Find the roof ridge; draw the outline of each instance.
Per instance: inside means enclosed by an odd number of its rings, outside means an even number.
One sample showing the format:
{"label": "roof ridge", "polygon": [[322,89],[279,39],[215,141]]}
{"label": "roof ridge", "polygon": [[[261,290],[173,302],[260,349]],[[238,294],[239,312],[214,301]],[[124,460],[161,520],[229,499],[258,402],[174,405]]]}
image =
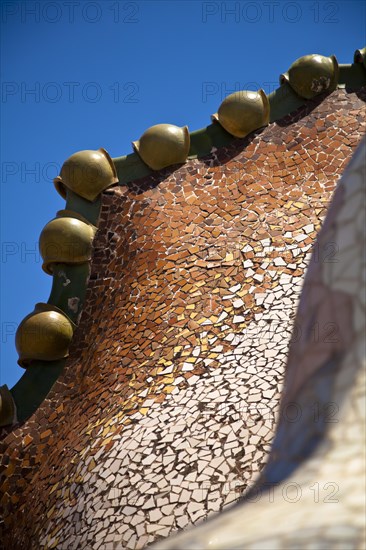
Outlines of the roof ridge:
{"label": "roof ridge", "polygon": [[[104,149],[75,153],[64,165],[60,175],[57,179],[57,190],[66,197],[65,210],[58,212],[54,221],[61,222],[68,236],[76,246],[92,247],[90,224],[97,227],[101,208],[101,193],[108,187],[117,183],[116,175],[121,186],[161,169],[210,154],[212,149],[228,145],[239,137],[243,138],[293,112],[310,101],[321,101],[337,88],[357,90],[366,85],[366,47],[355,52],[353,65],[339,65],[334,55],[329,58],[314,54],[297,59],[285,75],[281,75],[280,87],[267,96],[262,90],[255,92],[249,91],[232,94],[224,100],[214,118],[214,122],[206,127],[189,133],[187,127],[181,128],[171,125],[158,125],[147,130],[135,145],[135,153],[112,159]],[[69,327],[63,335],[64,341],[58,353],[49,355],[49,350],[37,349],[34,357],[30,357],[28,352],[35,353],[35,349],[29,350],[19,331],[17,345],[21,355],[27,354],[27,361],[32,360],[32,365],[10,391],[6,385],[0,387],[0,426],[11,425],[25,421],[40,405],[63,370],[71,340]],[[59,314],[58,323],[78,324],[83,307],[90,274],[90,248],[80,257],[75,250],[66,252],[61,236],[55,256],[44,259],[53,278],[52,290],[48,302],[48,311],[35,311],[24,319],[18,329],[27,332],[27,322],[46,324],[50,331],[48,315]],[[93,197],[81,186],[74,186],[75,180],[82,176],[83,181],[93,182]],[[43,250],[47,250],[47,228],[53,222],[49,222],[42,233],[45,241]],[[155,165],[151,156],[158,157],[159,163]],[[54,327],[57,333],[60,326],[56,323]],[[70,169],[71,158],[75,161]]]}

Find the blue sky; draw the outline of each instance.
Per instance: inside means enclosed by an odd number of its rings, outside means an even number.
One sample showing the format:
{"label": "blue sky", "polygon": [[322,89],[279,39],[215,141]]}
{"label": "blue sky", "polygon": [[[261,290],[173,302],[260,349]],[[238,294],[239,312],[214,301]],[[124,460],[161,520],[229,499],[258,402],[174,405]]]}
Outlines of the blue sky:
{"label": "blue sky", "polygon": [[297,58],[308,53],[335,54],[340,63],[352,63],[354,49],[365,46],[365,4],[361,1],[243,1],[239,2],[163,1],[27,1],[1,2],[1,204],[1,348],[0,383],[12,387],[24,372],[17,364],[14,336],[17,325],[34,307],[35,303],[48,300],[52,279],[42,271],[37,242],[43,227],[65,204],[54,189],[52,181],[65,159],[78,150],[105,147],[113,157],[132,152],[131,141],[137,139],[151,125],[164,122],[189,126],[191,132],[207,125],[224,97],[236,89],[255,89],[262,87],[267,93],[278,87],[278,76]]}

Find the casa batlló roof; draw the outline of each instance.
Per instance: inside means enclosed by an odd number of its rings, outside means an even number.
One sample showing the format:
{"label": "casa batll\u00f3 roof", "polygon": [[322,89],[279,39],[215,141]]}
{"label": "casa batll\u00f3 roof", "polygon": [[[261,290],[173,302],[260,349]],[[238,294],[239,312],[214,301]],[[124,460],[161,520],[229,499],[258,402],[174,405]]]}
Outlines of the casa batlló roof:
{"label": "casa batll\u00f3 roof", "polygon": [[[358,447],[362,442],[351,434],[363,416],[340,404],[360,402],[360,339],[364,318],[360,294],[362,225],[362,148],[337,186],[364,132],[365,49],[356,51],[352,65],[339,65],[335,56],[308,55],[298,60],[280,78],[279,89],[267,96],[262,90],[237,92],[225,98],[205,129],[192,132],[168,123],[151,127],[133,143],[133,153],[112,160],[105,149],[78,152],[66,160],[54,186],[67,203],[44,228],[39,239],[44,269],[54,280],[48,303],[38,303],[17,329],[16,344],[25,374],[13,388],[1,387],[0,417],[3,428],[3,541],[9,547],[92,547],[141,548],[157,540],[157,548],[227,547],[227,543],[253,548],[262,538],[266,547],[294,547],[303,536],[331,547],[335,539],[361,547],[360,509],[354,499],[361,474]],[[344,480],[341,503],[330,516],[325,506],[328,492],[317,510],[312,506],[308,480],[319,480],[319,491],[327,491],[329,480]],[[196,531],[161,543],[170,533],[194,523],[235,502],[244,492],[248,502]],[[264,497],[277,486],[283,497],[278,506],[265,506]],[[288,484],[301,490],[301,507],[292,507]],[[256,518],[265,517],[273,532],[258,527]],[[241,513],[249,519],[246,534],[242,535]],[[250,488],[263,498],[256,504],[251,501]],[[341,475],[347,462],[354,465],[348,476]],[[280,518],[291,518],[286,529]],[[336,529],[341,516],[345,527]]]}

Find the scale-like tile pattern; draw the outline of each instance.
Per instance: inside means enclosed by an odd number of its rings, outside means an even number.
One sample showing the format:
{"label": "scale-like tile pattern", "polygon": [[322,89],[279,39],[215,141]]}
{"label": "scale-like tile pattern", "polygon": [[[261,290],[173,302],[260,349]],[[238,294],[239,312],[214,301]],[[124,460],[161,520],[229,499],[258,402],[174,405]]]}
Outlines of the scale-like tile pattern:
{"label": "scale-like tile pattern", "polygon": [[[366,229],[366,141],[365,137],[337,189],[325,223],[317,240],[320,246],[331,241],[337,245],[337,255],[333,262],[319,263],[314,254],[307,274],[296,321],[307,336],[292,345],[287,365],[285,394],[281,406],[280,421],[268,463],[259,482],[244,498],[244,503],[201,527],[179,537],[153,545],[156,550],[184,550],[188,548],[223,550],[238,548],[253,550],[269,548],[278,550],[326,548],[363,550],[365,546],[365,419],[366,358],[365,347],[366,318],[365,283],[366,276],[365,251]],[[312,328],[332,325],[332,334],[325,339],[314,337]]]}
{"label": "scale-like tile pattern", "polygon": [[[365,128],[362,96],[339,90],[322,100],[312,101],[295,113],[246,140],[237,140],[229,148],[213,151],[209,157],[191,161],[174,171],[168,169],[124,187],[113,188],[104,193],[101,219],[96,240],[86,303],[67,366],[50,395],[29,421],[6,436],[3,443],[4,478],[2,484],[5,531],[3,541],[9,547],[36,548],[139,548],[203,518],[235,500],[252,482],[265,465],[273,434],[290,334],[304,271],[337,179],[344,169]],[[315,249],[319,263],[331,262],[337,251],[332,240]],[[302,340],[303,334],[297,330],[294,338]]]}

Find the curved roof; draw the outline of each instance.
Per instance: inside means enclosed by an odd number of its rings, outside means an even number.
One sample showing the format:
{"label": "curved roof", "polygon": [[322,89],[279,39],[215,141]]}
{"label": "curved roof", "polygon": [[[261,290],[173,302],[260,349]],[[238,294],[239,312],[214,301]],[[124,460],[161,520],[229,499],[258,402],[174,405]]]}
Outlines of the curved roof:
{"label": "curved roof", "polygon": [[[44,399],[64,368],[65,359],[54,361],[34,361],[10,392],[6,386],[2,387],[1,398],[0,425],[9,425],[22,422],[32,414]],[[56,265],[53,274],[53,284],[48,303],[60,308],[73,323],[78,323],[84,305],[90,270],[88,263],[74,264],[60,264]],[[279,121],[305,105],[316,105],[330,94],[326,92],[312,99],[304,99],[295,92],[287,81],[283,81],[279,88],[268,96],[270,111],[269,124]],[[190,144],[188,159],[202,158],[219,148],[227,146],[238,138],[231,136],[219,123],[215,122],[206,127],[190,133]],[[354,53],[354,63],[347,65],[340,65],[336,87],[349,91],[361,89],[366,83],[365,61],[366,51],[364,47]],[[145,163],[135,151],[130,154],[113,159],[120,187],[155,173]],[[99,218],[101,203],[100,196],[92,202],[85,199],[68,189],[65,208],[83,216],[89,222],[97,226]],[[163,175],[177,167],[173,166],[162,170]],[[243,147],[248,142],[243,141]]]}

